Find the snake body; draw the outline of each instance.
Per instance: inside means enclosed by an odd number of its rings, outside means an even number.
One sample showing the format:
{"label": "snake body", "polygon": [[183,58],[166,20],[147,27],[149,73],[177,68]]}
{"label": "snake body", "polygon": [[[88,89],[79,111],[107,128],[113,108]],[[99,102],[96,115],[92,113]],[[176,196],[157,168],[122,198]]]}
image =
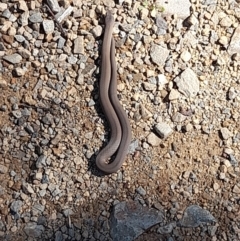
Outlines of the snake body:
{"label": "snake body", "polygon": [[[114,24],[114,18],[110,11],[108,12],[105,19],[105,29],[103,42],[102,47],[102,62],[101,66],[100,89],[100,99],[102,108],[109,123],[110,127],[111,135],[110,140],[106,147],[99,153],[96,159],[96,164],[99,169],[106,173],[112,173],[118,171],[121,167],[127,154],[128,150],[131,140],[131,129],[128,118],[117,97],[117,75],[115,57],[115,43],[112,37],[112,33]],[[117,152],[115,159],[111,163],[107,163],[108,159]]]}

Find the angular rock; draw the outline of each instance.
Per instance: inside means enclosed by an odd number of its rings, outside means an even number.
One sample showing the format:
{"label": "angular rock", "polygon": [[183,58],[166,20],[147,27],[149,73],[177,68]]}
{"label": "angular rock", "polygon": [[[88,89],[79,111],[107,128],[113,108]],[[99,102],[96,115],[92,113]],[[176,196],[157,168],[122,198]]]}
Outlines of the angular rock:
{"label": "angular rock", "polygon": [[145,196],[146,194],[146,192],[144,188],[140,186],[140,188],[139,186],[136,190],[136,192],[142,196]]}
{"label": "angular rock", "polygon": [[14,70],[14,73],[17,75],[15,76],[21,77],[19,76],[24,76],[26,71],[25,69],[18,67]]}
{"label": "angular rock", "polygon": [[84,54],[84,40],[83,36],[78,36],[74,41],[74,48],[73,52],[76,54]]}
{"label": "angular rock", "polygon": [[8,8],[7,4],[5,3],[0,3],[0,12],[2,12]]}
{"label": "angular rock", "polygon": [[164,87],[168,82],[165,75],[163,74],[159,74],[157,77],[158,90],[162,90]]}
{"label": "angular rock", "polygon": [[3,174],[7,173],[8,171],[8,167],[1,164],[0,165],[0,173]]}
{"label": "angular rock", "polygon": [[102,32],[102,28],[99,24],[98,26],[94,27],[92,30],[93,35],[95,38],[101,36]]}
{"label": "angular rock", "polygon": [[186,68],[181,74],[181,75],[175,78],[174,81],[176,83],[179,90],[182,93],[186,96],[188,97],[192,97],[196,96],[199,91],[199,81],[195,73],[189,68]]}
{"label": "angular rock", "polygon": [[240,187],[236,185],[233,187],[233,192],[237,194],[240,194]]}
{"label": "angular rock", "polygon": [[54,22],[53,20],[43,20],[43,28],[46,34],[50,34],[54,32],[54,25],[55,27]]}
{"label": "angular rock", "polygon": [[29,11],[26,11],[22,13],[19,19],[19,23],[23,26],[27,26],[28,24],[29,15]]}
{"label": "angular rock", "polygon": [[43,22],[43,20],[40,12],[35,12],[37,13],[33,13],[29,18],[29,21],[33,23],[39,23]]}
{"label": "angular rock", "polygon": [[16,118],[21,118],[22,116],[22,114],[20,110],[14,110],[13,112],[12,110],[12,115]]}
{"label": "angular rock", "polygon": [[19,213],[18,212],[21,208],[23,204],[24,203],[20,200],[15,200],[17,201],[13,201],[10,206],[10,210],[15,213]]}
{"label": "angular rock", "polygon": [[15,64],[16,64],[20,63],[22,59],[22,56],[16,53],[11,55],[5,56],[2,58],[10,63]]}
{"label": "angular rock", "polygon": [[158,123],[155,127],[155,129],[159,136],[164,139],[168,137],[173,131],[171,127],[166,123],[161,122],[163,123]]}
{"label": "angular rock", "polygon": [[180,94],[176,89],[172,89],[169,94],[168,98],[171,102],[171,100],[175,100],[179,98]]}
{"label": "angular rock", "polygon": [[240,53],[240,40],[239,42],[240,36],[240,24],[235,30],[233,35],[232,36],[228,49],[228,53],[231,55],[235,54],[236,53]]}
{"label": "angular rock", "polygon": [[176,226],[176,224],[177,223],[173,222],[171,223],[170,223],[164,226],[158,228],[157,232],[162,234],[166,234],[171,233]]}
{"label": "angular rock", "polygon": [[60,49],[62,49],[66,41],[63,37],[61,37],[58,39],[58,43],[57,47]]}
{"label": "angular rock", "polygon": [[19,0],[19,4],[18,8],[23,11],[28,11],[28,7],[26,3],[26,1],[21,0],[20,2]]}
{"label": "angular rock", "polygon": [[24,36],[20,35],[15,35],[14,37],[17,41],[21,43],[25,41],[26,40]]}
{"label": "angular rock", "polygon": [[4,78],[3,80],[3,77],[0,73],[0,88],[1,88],[5,89],[7,86],[7,82]]}
{"label": "angular rock", "polygon": [[152,59],[152,61],[158,65],[162,66],[165,65],[165,62],[169,54],[169,50],[165,48],[164,48],[161,46],[156,44],[152,44],[151,48],[150,55]]}
{"label": "angular rock", "polygon": [[57,0],[47,0],[47,2],[52,11],[56,13],[60,11],[60,7]]}
{"label": "angular rock", "polygon": [[33,194],[34,192],[33,188],[32,187],[29,183],[23,183],[22,186],[23,191],[27,194]]}
{"label": "angular rock", "polygon": [[197,205],[191,205],[185,209],[182,219],[179,220],[177,224],[177,225],[182,227],[193,228],[197,227],[201,224],[214,223],[216,222],[216,220],[210,213],[210,212],[204,209]]}
{"label": "angular rock", "polygon": [[176,112],[172,117],[172,121],[174,122],[181,123],[187,119],[187,116],[184,115],[179,112]]}
{"label": "angular rock", "polygon": [[161,142],[161,139],[153,133],[150,133],[147,138],[147,141],[150,145],[155,146],[159,146]]}
{"label": "angular rock", "polygon": [[55,241],[62,241],[63,239],[63,235],[61,231],[56,231],[55,236]]}
{"label": "angular rock", "polygon": [[157,28],[158,26],[157,33],[158,35],[162,35],[166,34],[166,31],[168,27],[167,23],[164,18],[162,18],[161,14],[158,14],[156,18],[156,22]]}
{"label": "angular rock", "polygon": [[37,223],[33,222],[29,222],[29,224],[28,222],[24,228],[24,232],[25,232],[27,236],[35,238],[40,237],[42,233],[43,233],[45,229],[43,225],[37,225]]}
{"label": "angular rock", "polygon": [[40,155],[42,156],[39,156],[36,162],[36,166],[38,169],[44,167],[42,166],[46,166],[46,161],[47,157],[44,155]]}
{"label": "angular rock", "polygon": [[231,165],[235,167],[236,166],[238,166],[238,160],[236,159],[234,155],[230,154],[229,153],[229,158]]}
{"label": "angular rock", "polygon": [[222,138],[226,140],[229,139],[232,135],[232,133],[227,129],[229,128],[224,127],[220,129],[222,137],[224,137]]}
{"label": "angular rock", "polygon": [[3,43],[1,41],[0,44],[0,51],[4,51],[5,49],[5,47]]}
{"label": "angular rock", "polygon": [[189,0],[180,0],[182,1],[170,0],[167,1],[163,0],[158,0],[157,3],[157,5],[163,9],[164,9],[162,13],[163,16],[170,15],[176,15],[180,18],[182,19],[186,19],[190,14],[190,10],[191,2],[190,4]]}
{"label": "angular rock", "polygon": [[131,241],[135,239],[149,228],[159,223],[163,222],[164,217],[163,213],[154,209],[150,209],[141,205],[137,202],[130,201],[129,203],[124,201],[115,205],[111,214],[110,221],[110,234],[113,240],[114,241]]}
{"label": "angular rock", "polygon": [[31,52],[29,50],[25,49],[22,49],[17,52],[25,59],[29,59],[31,56]]}

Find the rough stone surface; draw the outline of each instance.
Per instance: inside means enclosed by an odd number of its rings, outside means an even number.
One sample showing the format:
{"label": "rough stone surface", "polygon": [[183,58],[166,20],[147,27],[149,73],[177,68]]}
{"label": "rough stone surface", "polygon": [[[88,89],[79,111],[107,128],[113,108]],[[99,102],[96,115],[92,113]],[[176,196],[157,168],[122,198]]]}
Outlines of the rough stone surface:
{"label": "rough stone surface", "polygon": [[22,56],[16,53],[11,55],[5,56],[4,55],[3,59],[13,64],[17,64],[21,62],[22,60]]}
{"label": "rough stone surface", "polygon": [[161,138],[165,139],[166,138],[173,132],[172,128],[166,123],[159,123],[155,126],[155,130]]}
{"label": "rough stone surface", "polygon": [[182,226],[183,227],[189,227],[187,228],[193,227],[197,227],[201,224],[204,224],[216,222],[216,220],[210,213],[210,212],[196,205],[192,205],[192,206],[187,207],[185,211],[181,220],[179,220],[178,225]]}
{"label": "rough stone surface", "polygon": [[199,81],[195,73],[189,68],[188,68],[182,72],[181,75],[174,80],[177,85],[179,91],[188,97],[192,97],[196,96],[199,91]]}
{"label": "rough stone surface", "polygon": [[155,64],[163,66],[164,65],[167,58],[169,54],[169,50],[165,48],[162,47],[162,46],[154,44],[152,44],[150,55],[151,55],[152,60]]}
{"label": "rough stone surface", "polygon": [[137,202],[130,201],[132,202],[122,202],[115,205],[112,212],[110,220],[110,230],[111,236],[114,241],[123,240],[127,241],[131,241],[138,237],[142,233],[147,229],[156,224],[163,222],[163,215],[161,212],[154,209],[148,209],[147,207],[143,207]]}
{"label": "rough stone surface", "polygon": [[43,233],[45,229],[43,225],[36,225],[38,224],[34,222],[30,222],[25,226],[24,231],[27,235],[28,237],[32,237],[35,238],[40,237],[42,233]]}
{"label": "rough stone surface", "polygon": [[179,17],[183,19],[186,19],[190,14],[190,7],[191,5],[189,1],[187,0],[178,1],[172,0],[168,0],[167,2],[163,0],[157,0],[157,5],[162,7],[164,9],[163,12],[164,15],[171,15],[175,14]]}
{"label": "rough stone surface", "polygon": [[78,36],[74,41],[74,48],[73,52],[77,54],[84,54],[84,40],[83,36]]}
{"label": "rough stone surface", "polygon": [[43,24],[42,22],[44,30],[46,34],[50,34],[53,33],[54,29],[54,21],[52,20],[43,20]]}
{"label": "rough stone surface", "polygon": [[231,38],[231,39],[228,49],[228,53],[232,55],[236,53],[240,53],[240,40],[239,42],[240,36],[240,26],[238,26],[235,30]]}

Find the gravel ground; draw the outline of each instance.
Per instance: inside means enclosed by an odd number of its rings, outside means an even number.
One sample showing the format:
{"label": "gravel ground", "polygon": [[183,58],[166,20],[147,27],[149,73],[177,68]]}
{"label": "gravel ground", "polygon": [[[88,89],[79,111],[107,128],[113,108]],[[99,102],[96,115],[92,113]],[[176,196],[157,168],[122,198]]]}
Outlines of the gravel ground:
{"label": "gravel ground", "polygon": [[[165,214],[165,225],[179,220],[188,206],[195,204],[207,210],[216,218],[216,224],[187,228],[173,226],[167,230],[157,226],[144,233],[136,240],[240,240],[240,113],[240,2],[219,0],[183,0],[179,6],[169,1],[170,7],[162,1],[121,1],[101,0],[91,1],[63,0],[51,7],[50,1],[30,1],[2,0],[0,4],[0,179],[0,240],[111,240],[109,233],[110,226],[109,219],[113,206],[121,201],[130,200],[138,201],[143,206],[156,208]],[[129,117],[133,138],[126,161],[119,172],[111,175],[104,175],[95,168],[95,157],[108,140],[109,128],[100,106],[98,92],[102,35],[104,28],[104,16],[108,8],[115,13],[116,23],[114,33],[117,47],[116,56],[118,67],[118,91],[120,100]],[[50,5],[51,11],[45,5]]]}

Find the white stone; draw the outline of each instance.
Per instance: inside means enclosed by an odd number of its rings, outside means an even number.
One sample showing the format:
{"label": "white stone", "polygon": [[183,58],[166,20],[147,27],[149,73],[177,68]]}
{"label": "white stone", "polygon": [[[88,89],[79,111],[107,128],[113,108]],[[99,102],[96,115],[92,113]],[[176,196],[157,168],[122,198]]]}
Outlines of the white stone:
{"label": "white stone", "polygon": [[176,89],[172,89],[170,93],[168,99],[169,97],[170,102],[172,100],[175,100],[179,98],[180,94]]}
{"label": "white stone", "polygon": [[186,96],[189,97],[195,97],[197,94],[199,90],[199,81],[195,73],[190,68],[186,68],[181,74],[181,75],[175,78],[174,81],[177,84],[178,90]]}
{"label": "white stone", "polygon": [[153,133],[150,133],[147,138],[147,142],[152,146],[159,146],[161,142],[161,139]]}
{"label": "white stone", "polygon": [[158,123],[155,127],[155,129],[158,134],[161,138],[165,139],[170,135],[171,135],[173,131],[172,129],[167,123],[161,122],[162,123]]}
{"label": "white stone", "polygon": [[180,56],[183,61],[188,62],[191,58],[191,53],[186,50],[184,50],[181,54]]}

